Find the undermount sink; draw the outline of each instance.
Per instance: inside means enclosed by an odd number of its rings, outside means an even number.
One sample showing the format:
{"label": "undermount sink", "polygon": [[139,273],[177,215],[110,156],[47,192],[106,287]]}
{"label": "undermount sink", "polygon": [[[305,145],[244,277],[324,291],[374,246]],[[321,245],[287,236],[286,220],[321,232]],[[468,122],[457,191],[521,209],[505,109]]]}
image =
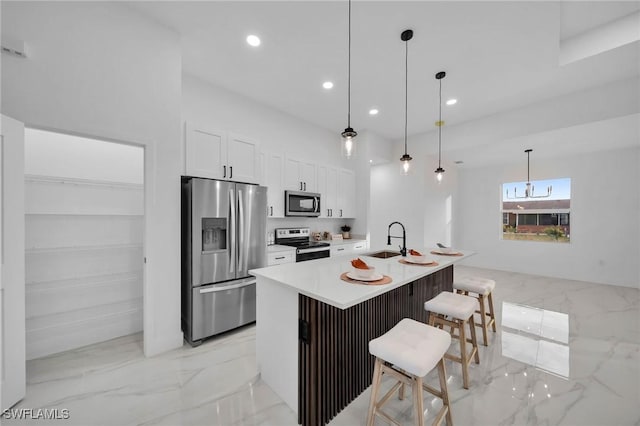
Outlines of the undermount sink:
{"label": "undermount sink", "polygon": [[365,256],[367,256],[379,258],[384,259],[391,258],[396,256],[400,256],[401,252],[382,250],[384,251],[379,251],[371,253],[366,254]]}

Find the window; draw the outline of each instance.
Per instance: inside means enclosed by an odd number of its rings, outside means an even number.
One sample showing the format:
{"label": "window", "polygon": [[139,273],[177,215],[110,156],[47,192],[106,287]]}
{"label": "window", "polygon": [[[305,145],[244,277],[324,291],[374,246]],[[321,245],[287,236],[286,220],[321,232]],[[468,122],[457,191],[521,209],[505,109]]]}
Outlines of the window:
{"label": "window", "polygon": [[559,242],[570,242],[570,207],[571,197],[570,192],[571,182],[570,178],[557,179],[532,182],[518,182],[506,183],[502,185],[502,239],[509,240]]}
{"label": "window", "polygon": [[556,213],[552,213],[550,214],[539,214],[538,217],[538,223],[539,225],[552,226],[558,225],[558,214]]}
{"label": "window", "polygon": [[518,215],[518,225],[537,225],[537,215],[535,214],[522,214]]}

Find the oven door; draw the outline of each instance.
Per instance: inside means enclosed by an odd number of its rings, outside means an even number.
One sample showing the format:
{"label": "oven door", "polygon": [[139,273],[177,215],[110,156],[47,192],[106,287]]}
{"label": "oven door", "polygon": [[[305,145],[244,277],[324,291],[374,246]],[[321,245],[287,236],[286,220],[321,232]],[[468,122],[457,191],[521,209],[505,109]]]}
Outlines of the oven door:
{"label": "oven door", "polygon": [[285,191],[285,216],[320,217],[320,194],[316,193],[303,192],[299,191]]}
{"label": "oven door", "polygon": [[319,247],[318,248],[296,249],[296,262],[318,259],[323,258],[330,257],[330,247]]}

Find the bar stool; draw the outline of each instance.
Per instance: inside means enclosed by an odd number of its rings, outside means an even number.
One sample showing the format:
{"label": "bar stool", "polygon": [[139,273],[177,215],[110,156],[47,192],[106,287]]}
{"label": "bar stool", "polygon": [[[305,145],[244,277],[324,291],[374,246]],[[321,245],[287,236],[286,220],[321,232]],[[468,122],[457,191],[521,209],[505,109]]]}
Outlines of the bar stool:
{"label": "bar stool", "polygon": [[[463,387],[469,390],[469,381],[468,366],[474,357],[476,364],[479,364],[479,356],[473,317],[476,307],[476,300],[472,297],[444,291],[440,293],[432,299],[424,303],[424,309],[429,311],[429,325],[442,327],[445,325],[451,327],[451,334],[455,337],[459,337],[460,349],[460,358],[448,353],[443,356],[446,358],[461,363],[462,367],[463,381]],[[470,331],[471,339],[467,339],[465,331],[465,324],[468,324]],[[472,343],[472,348],[470,352],[466,352],[466,342]],[[458,336],[454,335],[455,328],[459,330]]]}
{"label": "bar stool", "polygon": [[[479,304],[479,311],[476,309],[476,313],[480,314],[480,324],[476,324],[482,328],[484,346],[488,346],[488,342],[487,333],[490,325],[495,333],[496,331],[496,326],[494,309],[493,305],[492,292],[495,287],[495,281],[490,279],[478,277],[463,277],[454,281],[453,287],[459,294],[469,295],[469,293],[474,293],[478,296],[470,296],[477,299]],[[489,312],[486,312],[485,303],[486,299],[488,302]],[[487,322],[487,315],[489,319]]]}
{"label": "bar stool", "polygon": [[[433,424],[438,426],[446,416],[447,425],[452,425],[452,419],[446,381],[446,371],[443,357],[450,345],[451,337],[448,333],[423,323],[408,318],[404,318],[385,334],[369,342],[369,352],[376,357],[375,361],[369,409],[367,419],[367,425],[372,426],[376,414],[391,423],[398,425],[387,413],[383,412],[381,408],[391,397],[396,390],[406,384],[412,386],[412,395],[414,400],[416,425],[424,426],[423,389],[442,399],[443,405]],[[385,373],[399,381],[376,403],[382,377]],[[437,365],[439,374],[440,391],[424,383],[422,378]],[[399,399],[403,398],[402,388]]]}

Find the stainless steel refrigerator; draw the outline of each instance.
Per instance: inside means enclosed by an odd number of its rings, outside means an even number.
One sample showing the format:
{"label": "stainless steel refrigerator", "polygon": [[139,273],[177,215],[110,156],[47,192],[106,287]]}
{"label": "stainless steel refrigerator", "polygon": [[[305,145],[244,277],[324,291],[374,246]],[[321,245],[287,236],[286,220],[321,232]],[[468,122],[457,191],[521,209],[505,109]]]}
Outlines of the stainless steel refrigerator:
{"label": "stainless steel refrigerator", "polygon": [[256,317],[256,300],[255,278],[248,274],[249,269],[266,266],[266,200],[267,188],[262,186],[207,179],[182,177],[182,327],[186,340],[193,345],[199,344],[203,339],[255,321]]}

